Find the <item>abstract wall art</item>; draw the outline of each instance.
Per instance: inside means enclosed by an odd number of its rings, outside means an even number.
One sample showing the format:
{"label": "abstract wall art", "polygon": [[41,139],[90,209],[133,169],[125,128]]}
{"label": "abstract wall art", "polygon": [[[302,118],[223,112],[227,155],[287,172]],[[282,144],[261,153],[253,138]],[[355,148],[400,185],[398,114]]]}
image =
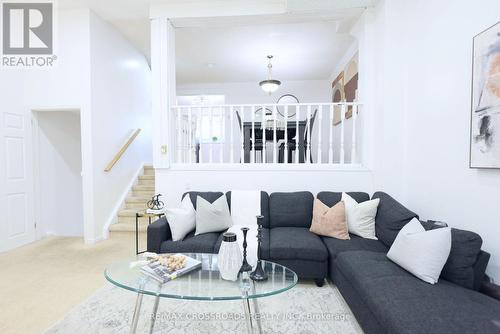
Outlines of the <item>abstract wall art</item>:
{"label": "abstract wall art", "polygon": [[478,34],[473,39],[473,62],[472,85],[471,135],[470,142],[470,168],[500,168],[500,21],[494,25]]}

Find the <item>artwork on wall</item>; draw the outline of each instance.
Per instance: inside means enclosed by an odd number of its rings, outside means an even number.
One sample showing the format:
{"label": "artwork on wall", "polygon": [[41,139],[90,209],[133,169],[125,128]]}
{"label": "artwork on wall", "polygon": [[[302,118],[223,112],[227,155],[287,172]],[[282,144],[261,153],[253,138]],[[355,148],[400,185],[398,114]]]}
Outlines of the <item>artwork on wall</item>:
{"label": "artwork on wall", "polygon": [[470,168],[500,168],[500,21],[491,27],[480,33],[473,38],[473,63],[472,86],[471,129],[470,148]]}
{"label": "artwork on wall", "polygon": [[[357,97],[358,81],[358,54],[355,54],[345,67],[332,83],[332,102],[351,102],[355,101]],[[335,126],[340,123],[341,119],[341,112],[340,108],[335,108],[334,113],[334,118],[333,122]],[[346,119],[352,117],[352,107],[349,107],[346,113]]]}

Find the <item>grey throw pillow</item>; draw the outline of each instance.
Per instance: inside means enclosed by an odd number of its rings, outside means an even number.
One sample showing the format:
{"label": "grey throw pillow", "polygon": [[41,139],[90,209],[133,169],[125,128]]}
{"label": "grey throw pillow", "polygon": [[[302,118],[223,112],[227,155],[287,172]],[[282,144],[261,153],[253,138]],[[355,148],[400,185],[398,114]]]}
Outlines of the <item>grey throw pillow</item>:
{"label": "grey throw pillow", "polygon": [[211,203],[199,196],[197,197],[196,220],[196,230],[195,235],[212,232],[220,232],[225,230],[232,226],[232,222],[228,204],[225,196],[220,197],[212,203]]}

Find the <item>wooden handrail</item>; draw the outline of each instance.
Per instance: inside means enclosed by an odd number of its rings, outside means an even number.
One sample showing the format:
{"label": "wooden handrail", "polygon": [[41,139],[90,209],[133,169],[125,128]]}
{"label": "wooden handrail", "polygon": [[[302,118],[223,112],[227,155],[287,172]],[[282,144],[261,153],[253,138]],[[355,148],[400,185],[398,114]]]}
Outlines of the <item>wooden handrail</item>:
{"label": "wooden handrail", "polygon": [[119,151],[114,157],[108,164],[104,170],[105,172],[109,172],[122,156],[141,131],[141,129],[136,129],[129,139],[127,141]]}

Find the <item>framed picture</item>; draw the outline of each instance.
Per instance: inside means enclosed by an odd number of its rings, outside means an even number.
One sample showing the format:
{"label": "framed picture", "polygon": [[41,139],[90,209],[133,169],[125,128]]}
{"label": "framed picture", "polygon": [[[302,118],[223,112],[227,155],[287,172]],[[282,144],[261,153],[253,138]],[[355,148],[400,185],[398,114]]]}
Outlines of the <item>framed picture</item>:
{"label": "framed picture", "polygon": [[483,31],[473,38],[473,57],[471,111],[470,138],[470,168],[500,168],[500,21],[494,25]]}
{"label": "framed picture", "polygon": [[[332,102],[353,102],[357,99],[358,79],[358,65],[357,60],[358,56],[356,53],[353,57],[332,83]],[[333,125],[338,125],[341,121],[341,109],[339,105],[334,108],[334,116]],[[348,119],[352,117],[353,107],[349,106],[346,111],[345,118]]]}

